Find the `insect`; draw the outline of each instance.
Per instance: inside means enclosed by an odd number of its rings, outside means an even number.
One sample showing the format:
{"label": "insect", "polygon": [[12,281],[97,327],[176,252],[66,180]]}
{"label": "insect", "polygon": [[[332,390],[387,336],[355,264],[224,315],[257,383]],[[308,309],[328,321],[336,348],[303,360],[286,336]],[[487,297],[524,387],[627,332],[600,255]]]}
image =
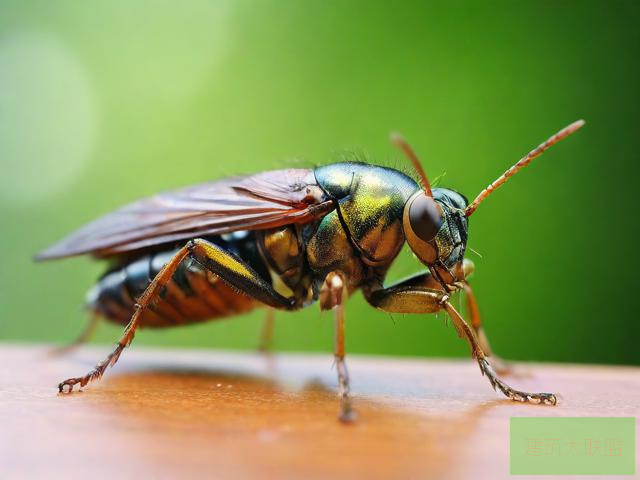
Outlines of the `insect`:
{"label": "insect", "polygon": [[[126,326],[114,350],[85,375],[64,380],[57,386],[63,394],[101,377],[132,341],[138,328],[163,328],[230,316],[263,306],[289,311],[299,309],[318,301],[321,310],[334,310],[335,332],[334,352],[338,379],[341,421],[351,421],[355,416],[350,397],[348,371],[345,363],[344,302],[357,289],[361,289],[368,303],[384,312],[426,314],[445,310],[460,336],[467,339],[473,356],[493,387],[515,401],[556,405],[554,393],[531,393],[515,390],[498,377],[500,363],[488,360],[492,354],[481,322],[473,292],[467,278],[473,270],[473,263],[465,257],[469,218],[483,200],[545,150],[582,127],[582,120],[570,124],[526,155],[480,193],[470,204],[462,194],[446,188],[432,188],[417,156],[405,140],[397,134],[391,138],[412,163],[420,181],[394,169],[356,162],[336,163],[311,169],[287,169],[222,180],[161,194],[132,203],[89,224],[36,256],[37,261],[87,254],[111,261],[111,266],[88,293],[85,304],[95,318],[104,318]],[[408,279],[386,287],[385,274],[406,242],[425,269]],[[465,292],[470,319],[468,323],[450,302],[452,293],[461,290]]]}

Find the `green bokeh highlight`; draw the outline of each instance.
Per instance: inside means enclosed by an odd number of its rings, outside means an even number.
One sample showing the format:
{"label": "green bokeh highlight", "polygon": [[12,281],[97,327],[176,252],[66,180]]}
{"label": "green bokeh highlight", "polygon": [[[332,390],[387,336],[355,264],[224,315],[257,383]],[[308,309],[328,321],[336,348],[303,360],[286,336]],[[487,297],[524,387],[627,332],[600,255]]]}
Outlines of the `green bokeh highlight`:
{"label": "green bokeh highlight", "polygon": [[[470,256],[477,265],[473,281],[493,348],[509,359],[640,364],[636,346],[639,332],[634,293],[638,263],[636,255],[640,88],[640,8],[636,2],[537,1],[517,2],[296,2],[292,1],[176,2],[4,1],[0,5],[0,41],[17,32],[36,32],[61,44],[85,70],[95,105],[95,138],[86,164],[63,190],[35,201],[1,200],[0,339],[62,342],[75,336],[86,320],[79,307],[85,292],[104,267],[85,259],[34,265],[29,256],[92,218],[132,200],[162,190],[231,175],[292,166],[323,164],[339,159],[344,151],[364,152],[373,163],[407,166],[387,142],[389,130],[400,130],[413,143],[431,177],[447,172],[441,182],[471,197],[540,141],[577,118],[586,118],[587,127],[552,150],[483,204],[470,222]],[[440,317],[388,315],[372,310],[357,293],[347,306],[347,347],[350,352],[429,356],[468,356],[468,347]],[[249,349],[257,345],[261,311],[234,320],[139,334],[135,344]],[[275,347],[281,350],[332,350],[332,316],[312,307],[301,312],[277,315]],[[391,272],[396,279],[421,268],[409,254],[403,254]],[[119,327],[104,325],[95,341],[112,342],[119,334]],[[50,88],[47,78],[39,78],[39,88]],[[45,112],[55,122],[57,110]]]}

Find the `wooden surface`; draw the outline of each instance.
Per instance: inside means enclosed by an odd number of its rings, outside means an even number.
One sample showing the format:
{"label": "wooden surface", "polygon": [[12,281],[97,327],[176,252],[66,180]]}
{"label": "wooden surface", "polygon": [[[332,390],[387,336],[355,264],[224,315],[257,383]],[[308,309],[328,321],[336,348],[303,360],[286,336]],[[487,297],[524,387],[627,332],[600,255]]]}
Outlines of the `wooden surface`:
{"label": "wooden surface", "polygon": [[56,383],[66,377],[83,373],[105,354],[107,349],[85,348],[66,358],[48,359],[46,347],[0,345],[0,478],[15,478],[263,478],[507,478],[509,471],[509,416],[638,416],[640,409],[640,369],[628,367],[518,365],[520,371],[531,375],[508,379],[517,388],[561,392],[560,406],[552,407],[519,404],[503,399],[493,392],[472,361],[404,360],[351,356],[348,360],[359,421],[346,427],[336,421],[335,375],[331,355],[280,355],[270,363],[259,355],[194,351],[147,350],[135,346],[124,353],[121,361],[102,381],[70,396],[57,396]]}

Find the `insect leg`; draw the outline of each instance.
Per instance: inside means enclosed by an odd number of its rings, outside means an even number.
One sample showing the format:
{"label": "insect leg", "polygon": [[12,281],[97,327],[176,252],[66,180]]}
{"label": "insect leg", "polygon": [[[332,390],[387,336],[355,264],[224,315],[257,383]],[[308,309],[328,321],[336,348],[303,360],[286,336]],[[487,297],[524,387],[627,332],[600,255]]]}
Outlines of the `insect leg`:
{"label": "insect leg", "polygon": [[474,331],[458,312],[455,309],[447,299],[442,305],[451,318],[455,327],[460,335],[464,335],[467,339],[471,348],[472,355],[478,362],[482,373],[487,376],[493,388],[499,390],[506,396],[514,401],[535,403],[537,404],[542,403],[548,405],[555,405],[557,402],[556,395],[549,393],[532,393],[520,391],[514,389],[502,381],[497,375],[489,363],[486,355],[482,348]]}
{"label": "insect leg", "polygon": [[419,275],[384,289],[377,286],[366,286],[362,289],[366,299],[372,306],[391,313],[434,313],[443,309],[449,314],[459,335],[466,337],[470,345],[473,357],[477,360],[482,373],[486,375],[494,389],[498,389],[506,396],[515,401],[538,403],[543,403],[549,405],[555,405],[557,401],[555,395],[548,393],[529,393],[516,390],[503,382],[497,375],[489,363],[486,355],[474,331],[449,302],[449,295],[443,291],[429,288],[423,285],[429,285],[430,278]]}
{"label": "insect leg", "polygon": [[252,267],[231,253],[212,243],[202,239],[196,239],[189,242],[187,247],[190,257],[205,268],[215,274],[232,287],[249,296],[271,307],[289,310],[296,309],[295,299],[285,297],[279,294],[270,283],[261,277]]}
{"label": "insect leg", "polygon": [[293,308],[294,300],[286,298],[277,293],[270,284],[263,279],[248,265],[232,254],[205,240],[196,239],[190,241],[176,253],[172,259],[161,269],[138,300],[133,314],[120,340],[113,351],[91,371],[82,377],[70,378],[60,383],[58,387],[60,392],[64,392],[64,386],[68,387],[68,392],[72,391],[74,385],[78,384],[82,387],[91,381],[100,378],[108,367],[115,364],[123,351],[133,340],[140,316],[148,306],[158,298],[162,289],[169,281],[182,261],[189,257],[220,277],[225,282],[249,296],[274,307],[287,308]]}
{"label": "insect leg", "polygon": [[339,420],[345,423],[351,422],[355,420],[356,416],[351,404],[350,393],[349,376],[345,360],[344,314],[344,301],[347,295],[344,278],[340,272],[331,272],[326,277],[320,293],[320,306],[322,310],[333,309],[335,326],[334,351],[339,387],[340,409]]}
{"label": "insect leg", "polygon": [[118,360],[122,352],[133,340],[138,324],[139,319],[144,311],[158,296],[161,290],[171,278],[179,265],[189,254],[189,244],[179,250],[174,256],[159,272],[148,286],[135,305],[135,310],[121,337],[114,350],[102,361],[95,366],[92,370],[82,377],[76,377],[65,380],[58,385],[59,392],[64,393],[66,386],[68,394],[72,391],[75,385],[78,384],[83,387],[93,380],[101,378],[107,368],[114,365]]}
{"label": "insect leg", "polygon": [[380,285],[363,286],[363,293],[368,303],[381,310],[392,313],[435,313],[442,309],[441,303],[443,298],[447,296],[443,290],[438,280],[428,272],[414,276],[383,289]]}
{"label": "insect leg", "polygon": [[471,286],[467,282],[463,282],[462,285],[465,291],[466,301],[472,327],[477,337],[480,346],[485,353],[486,356],[491,357],[491,363],[498,374],[505,375],[509,374],[513,371],[510,365],[492,352],[488,339],[482,325],[481,319],[477,302]]}
{"label": "insect leg", "polygon": [[91,312],[89,321],[75,340],[65,345],[53,349],[50,353],[53,356],[58,356],[65,355],[76,349],[79,346],[87,342],[93,335],[97,327],[101,320],[101,317],[96,313]]}
{"label": "insect leg", "polygon": [[273,308],[268,307],[266,313],[263,323],[260,338],[260,342],[258,347],[258,351],[264,353],[270,353],[272,345],[273,335],[275,320],[275,313]]}

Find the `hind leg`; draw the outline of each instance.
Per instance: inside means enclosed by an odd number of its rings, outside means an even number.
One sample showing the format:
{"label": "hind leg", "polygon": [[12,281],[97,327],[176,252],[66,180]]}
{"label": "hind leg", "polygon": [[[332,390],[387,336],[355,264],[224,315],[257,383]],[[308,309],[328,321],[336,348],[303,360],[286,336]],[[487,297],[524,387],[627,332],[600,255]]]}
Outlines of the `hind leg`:
{"label": "hind leg", "polygon": [[188,247],[185,246],[177,252],[175,256],[164,266],[149,285],[138,301],[135,306],[135,310],[131,318],[115,348],[104,360],[100,362],[89,372],[83,376],[70,378],[60,383],[58,387],[60,393],[64,393],[67,387],[66,393],[70,393],[76,384],[78,384],[83,387],[93,380],[101,378],[107,368],[114,365],[119,358],[122,352],[133,340],[138,324],[140,317],[144,311],[158,296],[161,290],[171,278],[181,261],[188,256],[189,252]]}
{"label": "hind leg", "polygon": [[288,309],[293,308],[293,300],[283,297],[274,290],[270,283],[261,278],[252,268],[236,256],[216,245],[203,239],[196,239],[190,241],[176,253],[172,259],[162,268],[137,301],[134,312],[131,318],[114,350],[93,369],[84,376],[71,378],[61,382],[58,386],[59,392],[71,392],[77,383],[82,387],[91,381],[100,378],[108,367],[115,364],[123,351],[133,340],[141,316],[148,307],[158,299],[162,290],[170,280],[181,262],[188,257],[192,259],[233,287],[249,296],[270,306]]}

